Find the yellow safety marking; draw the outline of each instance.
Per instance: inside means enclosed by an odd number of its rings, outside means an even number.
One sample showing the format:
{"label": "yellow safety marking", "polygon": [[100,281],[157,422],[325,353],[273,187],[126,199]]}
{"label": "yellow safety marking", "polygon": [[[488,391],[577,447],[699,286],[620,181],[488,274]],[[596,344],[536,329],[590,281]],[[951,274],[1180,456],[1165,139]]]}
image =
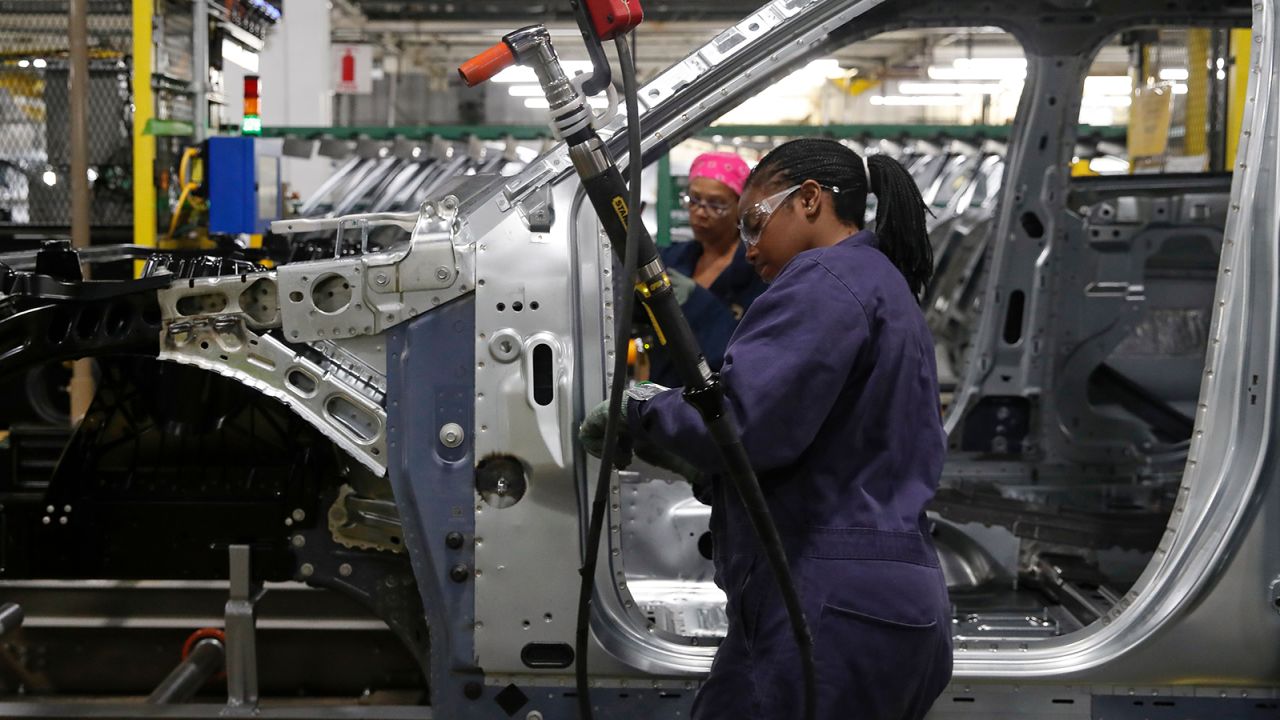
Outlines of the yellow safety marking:
{"label": "yellow safety marking", "polygon": [[650,319],[651,324],[657,336],[659,343],[664,346],[667,344],[663,331],[657,319],[652,310],[647,303],[641,303]]}
{"label": "yellow safety marking", "polygon": [[1252,33],[1251,29],[1232,29],[1230,33],[1230,53],[1232,57],[1229,73],[1228,108],[1227,117],[1227,148],[1226,157],[1228,169],[1235,167],[1239,141],[1242,130],[1243,118],[1247,97],[1251,58]]}
{"label": "yellow safety marking", "polygon": [[[132,0],[132,54],[133,58],[132,81],[135,108],[133,118],[133,200],[134,244],[155,247],[157,243],[156,220],[156,194],[153,170],[155,159],[155,138],[144,133],[147,122],[155,114],[151,85],[153,0]],[[144,261],[139,260],[134,263],[135,276],[140,275]]]}
{"label": "yellow safety marking", "polygon": [[1186,67],[1191,69],[1187,82],[1188,90],[1184,106],[1185,121],[1184,150],[1183,155],[1189,156],[1208,155],[1208,143],[1209,77],[1207,72],[1210,50],[1210,29],[1194,28],[1187,31],[1187,54]]}

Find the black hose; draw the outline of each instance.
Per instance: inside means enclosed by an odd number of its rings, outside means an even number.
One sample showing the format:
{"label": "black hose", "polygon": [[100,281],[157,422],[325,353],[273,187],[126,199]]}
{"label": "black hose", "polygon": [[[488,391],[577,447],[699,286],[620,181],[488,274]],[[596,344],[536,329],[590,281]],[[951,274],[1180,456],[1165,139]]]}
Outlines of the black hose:
{"label": "black hose", "polygon": [[628,241],[625,248],[623,273],[619,281],[625,284],[615,330],[615,360],[600,468],[592,504],[581,575],[575,639],[575,674],[580,720],[591,720],[592,714],[588,682],[589,620],[599,548],[620,423],[625,422],[621,416],[621,404],[627,376],[628,345],[630,341],[635,292],[631,286],[637,271],[639,249],[638,232],[642,222],[639,217],[641,174],[642,169],[635,70],[631,52],[622,35],[615,37],[623,77],[628,121],[629,161]]}

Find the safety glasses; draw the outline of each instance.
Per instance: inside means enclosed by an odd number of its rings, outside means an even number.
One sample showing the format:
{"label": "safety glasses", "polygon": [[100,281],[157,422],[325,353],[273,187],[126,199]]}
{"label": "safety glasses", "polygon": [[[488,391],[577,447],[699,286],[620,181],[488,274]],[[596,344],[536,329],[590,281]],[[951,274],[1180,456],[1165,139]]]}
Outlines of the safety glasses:
{"label": "safety glasses", "polygon": [[721,217],[727,213],[731,207],[730,204],[717,201],[707,200],[689,194],[685,194],[680,197],[680,203],[682,208],[692,212],[695,209],[700,208],[706,211],[714,217]]}
{"label": "safety glasses", "polygon": [[757,244],[764,229],[772,216],[801,185],[796,185],[769,196],[748,208],[740,214],[738,226],[741,238],[747,245],[753,247]]}

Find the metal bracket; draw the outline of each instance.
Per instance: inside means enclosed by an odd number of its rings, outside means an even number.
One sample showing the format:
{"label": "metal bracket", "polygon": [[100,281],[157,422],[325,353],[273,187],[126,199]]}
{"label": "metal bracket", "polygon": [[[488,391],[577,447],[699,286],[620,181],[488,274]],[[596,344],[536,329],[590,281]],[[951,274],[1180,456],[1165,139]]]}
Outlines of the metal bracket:
{"label": "metal bracket", "polygon": [[551,184],[544,184],[529,194],[516,205],[530,231],[537,233],[543,233],[550,232],[555,218],[552,189]]}
{"label": "metal bracket", "polygon": [[314,341],[376,334],[471,290],[474,273],[474,251],[457,212],[458,198],[450,194],[437,202],[424,204],[419,213],[384,213],[309,220],[289,220],[272,223],[273,232],[287,234],[354,227],[360,229],[362,250],[367,250],[368,228],[391,225],[412,233],[409,242],[385,251],[319,261],[289,264],[278,268],[280,316],[285,335],[291,341]]}
{"label": "metal bracket", "polygon": [[256,645],[256,602],[264,592],[261,583],[254,582],[251,575],[250,548],[246,545],[230,545],[229,550],[230,571],[229,575],[230,587],[229,598],[225,607],[225,630],[227,641],[227,655],[226,660],[228,693],[227,706],[229,711],[240,713],[251,713],[255,711],[259,700]]}

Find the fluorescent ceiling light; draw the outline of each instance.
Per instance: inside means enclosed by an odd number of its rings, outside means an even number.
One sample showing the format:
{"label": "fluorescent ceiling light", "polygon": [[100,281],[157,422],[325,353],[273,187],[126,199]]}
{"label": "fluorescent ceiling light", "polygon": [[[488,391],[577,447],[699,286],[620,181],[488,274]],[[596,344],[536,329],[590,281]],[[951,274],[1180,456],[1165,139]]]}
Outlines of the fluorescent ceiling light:
{"label": "fluorescent ceiling light", "polygon": [[544,97],[545,95],[541,86],[534,84],[513,84],[508,87],[508,93],[513,97]]}
{"label": "fluorescent ceiling light", "polygon": [[964,68],[941,66],[930,66],[927,71],[930,78],[936,80],[962,81],[967,80],[984,80],[988,81],[1003,80],[1020,80],[1026,77],[1026,67],[1021,65],[994,66],[977,66]]}
{"label": "fluorescent ceiling light", "polygon": [[1159,71],[1159,79],[1167,81],[1185,81],[1189,79],[1189,71],[1184,68],[1166,68]]}
{"label": "fluorescent ceiling light", "polygon": [[[544,98],[526,98],[524,102],[525,107],[531,109],[549,109],[549,102]],[[592,97],[588,99],[588,103],[592,108],[601,109],[608,107],[608,99],[605,97]]]}
{"label": "fluorescent ceiling light", "polygon": [[1189,86],[1186,84],[1180,83],[1176,83],[1172,85],[1174,95],[1183,95],[1187,94],[1189,90]]}
{"label": "fluorescent ceiling light", "polygon": [[871,96],[870,101],[872,105],[881,106],[960,106],[971,103],[972,97],[934,95],[930,96],[920,95],[882,95]]}
{"label": "fluorescent ceiling light", "polygon": [[26,68],[31,65],[30,60],[23,59],[18,61],[18,66],[21,68]]}
{"label": "fluorescent ceiling light", "polygon": [[839,61],[835,58],[824,58],[816,59],[807,64],[804,69],[804,73],[819,74],[823,77],[830,79],[842,78],[846,76],[846,71],[841,68]]}
{"label": "fluorescent ceiling light", "polygon": [[995,94],[1000,92],[1005,88],[999,83],[967,83],[945,82],[905,82],[898,82],[898,92],[903,95],[980,95]]}
{"label": "fluorescent ceiling light", "polygon": [[1102,156],[1090,160],[1089,166],[1091,171],[1101,174],[1109,174],[1126,173],[1129,169],[1129,163],[1122,159],[1114,157]]}
{"label": "fluorescent ceiling light", "polygon": [[1084,89],[1085,96],[1096,95],[1111,95],[1115,96],[1122,95],[1127,96],[1132,93],[1132,82],[1128,76],[1089,76],[1085,78]]}
{"label": "fluorescent ceiling light", "polygon": [[39,69],[43,69],[47,67],[47,63],[45,59],[41,58],[36,58],[32,63],[33,67]]}
{"label": "fluorescent ceiling light", "polygon": [[1101,95],[1095,95],[1082,97],[1082,106],[1086,108],[1110,108],[1129,107],[1131,104],[1131,96]]}
{"label": "fluorescent ceiling light", "polygon": [[957,68],[990,67],[997,67],[1018,66],[1025,68],[1027,64],[1027,59],[1018,57],[992,57],[988,58],[959,58],[953,61],[953,66]]}
{"label": "fluorescent ceiling light", "polygon": [[[503,70],[493,77],[490,81],[500,83],[539,83],[538,78],[532,68],[524,66],[512,66]],[[591,72],[592,66],[590,61],[561,61],[561,67],[570,78],[579,73]]]}

